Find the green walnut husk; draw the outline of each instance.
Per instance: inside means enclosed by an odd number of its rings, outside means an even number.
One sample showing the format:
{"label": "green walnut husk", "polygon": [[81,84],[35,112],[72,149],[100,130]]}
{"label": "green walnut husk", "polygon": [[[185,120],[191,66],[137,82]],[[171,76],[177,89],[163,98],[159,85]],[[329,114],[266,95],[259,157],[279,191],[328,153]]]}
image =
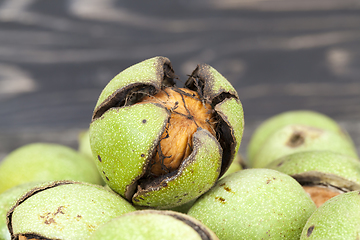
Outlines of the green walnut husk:
{"label": "green walnut husk", "polygon": [[[90,139],[89,130],[84,130],[80,132],[78,136],[78,152],[79,152],[88,158],[90,163],[95,166],[96,170],[97,169],[96,164],[93,159],[93,157],[90,145]],[[105,185],[105,183],[102,178],[99,172],[98,173],[99,177],[100,175],[101,181],[102,182],[98,182],[95,184],[104,185]]]}
{"label": "green walnut husk", "polygon": [[91,159],[93,158],[92,152],[91,150],[90,141],[89,130],[84,130],[80,132],[78,138],[78,151],[83,154],[87,156]]}
{"label": "green walnut husk", "polygon": [[[236,157],[225,173],[220,179],[221,179],[235,172],[237,172],[243,169],[242,165],[243,163],[243,159],[241,155],[239,154],[238,153]],[[165,209],[179,212],[184,213],[186,214],[191,207],[192,207],[196,200],[197,199],[194,199],[182,205],[171,208]]]}
{"label": "green walnut husk", "polygon": [[28,182],[37,181],[68,180],[82,181],[96,184],[101,184],[102,180],[95,165],[84,155],[68,147],[57,144],[43,143],[32,143],[19,148],[7,155],[0,165],[0,193],[17,185]]}
{"label": "green walnut husk", "polygon": [[30,182],[19,185],[7,190],[1,194],[0,195],[0,240],[10,240],[11,238],[10,233],[7,227],[7,218],[6,216],[11,207],[16,204],[17,200],[27,192],[36,186],[42,184],[39,182]]}
{"label": "green walnut husk", "polygon": [[[238,153],[236,157],[225,173],[220,179],[222,179],[227,176],[235,172],[241,171],[243,169],[242,165],[244,161],[242,156],[239,154]],[[171,210],[183,213],[187,213],[190,208],[192,207],[196,200],[197,199],[193,199],[193,200],[189,202],[179,206],[177,206],[173,208],[167,209],[170,210]]]}
{"label": "green walnut husk", "polygon": [[315,211],[308,220],[303,230],[300,238],[301,240],[322,239],[356,240],[360,238],[360,191],[351,191],[353,192],[344,193],[335,197],[334,197],[326,202]]}
{"label": "green walnut husk", "polygon": [[[225,173],[220,179],[221,179],[235,172],[239,171],[243,169],[242,165],[243,163],[243,159],[241,155],[239,154],[238,153],[236,157]],[[166,209],[166,210],[170,210],[179,212],[184,213],[186,214],[191,207],[192,207],[196,200],[197,199],[194,199],[189,202],[186,203],[179,206],[174,207]],[[138,208],[141,209],[142,209],[142,207]]]}
{"label": "green walnut husk", "polygon": [[108,190],[101,186],[78,182],[70,181],[54,181],[40,187],[36,187],[28,192],[20,198],[7,214],[8,226],[11,236],[15,240],[24,237],[28,239],[72,239],[76,240],[81,239],[86,239],[102,224],[120,215],[137,210],[132,205],[118,195]]}
{"label": "green walnut husk", "polygon": [[327,150],[335,152],[355,158],[359,158],[352,142],[345,138],[341,135],[334,132],[308,126],[296,124],[292,124],[279,129],[270,136],[267,139],[250,162],[250,166],[257,168],[262,168],[279,158],[294,153],[304,151],[323,150]]}
{"label": "green walnut husk", "polygon": [[188,212],[189,215],[199,220],[207,226],[222,240],[253,239],[298,239],[307,220],[316,208],[314,203],[296,180],[286,174],[270,169],[246,169],[241,171],[233,173],[219,181],[214,187],[198,199],[193,206]]}
{"label": "green walnut husk", "polygon": [[317,206],[321,206],[326,201],[332,197],[345,192],[356,190],[360,190],[360,161],[357,159],[337,153],[329,151],[305,151],[287,155],[272,162],[265,167],[272,169],[288,174],[297,180],[305,189],[310,195]]}
{"label": "green walnut husk", "polygon": [[346,131],[335,121],[329,117],[321,113],[313,111],[307,110],[296,110],[292,111],[287,111],[276,115],[266,120],[257,127],[250,139],[247,149],[247,158],[250,162],[254,157],[255,155],[269,136],[277,130],[288,125],[293,124],[299,124],[331,131],[340,135],[352,142],[352,140]]}
{"label": "green walnut husk", "polygon": [[140,211],[132,212],[113,219],[99,228],[98,230],[93,233],[89,240],[131,240],[135,239],[140,240],[156,240],[160,239],[167,240],[216,240],[218,239],[214,233],[199,221],[187,215],[172,211],[146,210],[142,210]]}
{"label": "green walnut husk", "polygon": [[[195,199],[212,187],[218,178],[224,174],[236,156],[242,138],[244,121],[242,105],[235,90],[223,76],[210,66],[205,64],[198,65],[186,82],[184,88],[180,89],[175,86],[175,74],[168,58],[162,57],[156,57],[144,61],[125,69],[109,82],[102,92],[96,105],[90,127],[90,144],[98,169],[107,185],[112,189],[136,205],[160,208],[169,208],[182,205]],[[157,153],[160,157],[160,142],[174,134],[166,131],[172,122],[171,117],[177,110],[177,101],[173,108],[167,108],[162,101],[149,102],[138,104],[146,97],[151,98],[156,95],[165,92],[169,89],[178,93],[184,98],[188,97],[200,100],[214,118],[213,133],[203,127],[198,127],[196,132],[189,138],[192,145],[190,155],[184,158],[178,168],[168,171],[165,166],[166,173],[156,177],[150,170]],[[183,153],[176,150],[177,146],[165,146],[175,151],[169,156],[164,156],[164,161],[168,157]],[[198,97],[189,93],[183,91],[194,91]],[[194,119],[190,112],[186,119]],[[187,130],[183,127],[179,132]]]}

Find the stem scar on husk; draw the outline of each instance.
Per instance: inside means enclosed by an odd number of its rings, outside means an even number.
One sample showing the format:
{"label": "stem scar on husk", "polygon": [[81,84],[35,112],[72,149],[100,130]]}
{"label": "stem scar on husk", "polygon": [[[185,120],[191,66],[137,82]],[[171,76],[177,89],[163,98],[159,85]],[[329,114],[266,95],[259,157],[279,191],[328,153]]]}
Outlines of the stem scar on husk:
{"label": "stem scar on husk", "polygon": [[296,132],[294,132],[290,137],[287,143],[288,146],[293,148],[301,146],[304,142],[305,140],[302,132],[298,131]]}

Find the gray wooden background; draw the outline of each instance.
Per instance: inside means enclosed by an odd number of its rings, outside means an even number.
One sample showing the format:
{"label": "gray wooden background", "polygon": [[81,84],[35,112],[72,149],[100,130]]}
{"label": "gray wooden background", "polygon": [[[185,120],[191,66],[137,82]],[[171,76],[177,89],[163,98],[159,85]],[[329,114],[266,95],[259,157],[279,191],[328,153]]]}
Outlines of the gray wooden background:
{"label": "gray wooden background", "polygon": [[0,161],[7,153],[25,144],[38,141],[60,143],[76,148],[78,132],[88,127],[94,106],[103,87],[118,73],[127,67],[148,58],[159,55],[169,57],[176,72],[183,80],[201,61],[210,64],[226,77],[237,89],[245,111],[245,130],[241,151],[245,156],[247,143],[256,126],[268,117],[287,110],[304,109],[319,111],[333,118],[345,127],[360,149],[360,0],[194,0],[190,1],[178,0],[126,1],[104,0],[4,0],[0,2]]}

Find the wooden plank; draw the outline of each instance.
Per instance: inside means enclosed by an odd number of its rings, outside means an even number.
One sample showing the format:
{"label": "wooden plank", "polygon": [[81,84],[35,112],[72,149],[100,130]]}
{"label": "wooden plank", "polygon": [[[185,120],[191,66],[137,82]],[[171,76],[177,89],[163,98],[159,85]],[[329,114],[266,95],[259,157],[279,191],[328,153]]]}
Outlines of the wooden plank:
{"label": "wooden plank", "polygon": [[183,83],[198,63],[208,63],[225,76],[236,88],[244,107],[246,126],[242,152],[256,124],[271,116],[284,111],[296,109],[308,109],[321,112],[344,124],[359,147],[360,97],[360,5],[357,0],[251,0],[196,0],[189,2],[177,0],[171,2],[162,0],[146,1],[86,0],[54,1],[24,0],[5,0],[0,3],[0,155],[5,155],[20,145],[35,141],[50,141],[76,147],[77,131],[88,127],[94,106],[102,89],[116,74],[131,65],[148,58],[159,55],[168,56]]}

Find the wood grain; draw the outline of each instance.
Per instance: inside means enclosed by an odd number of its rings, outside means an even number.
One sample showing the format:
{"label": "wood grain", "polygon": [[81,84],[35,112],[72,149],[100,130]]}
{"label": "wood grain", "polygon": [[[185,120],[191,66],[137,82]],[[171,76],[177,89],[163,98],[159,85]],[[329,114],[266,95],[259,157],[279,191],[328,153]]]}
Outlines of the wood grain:
{"label": "wood grain", "polygon": [[221,0],[166,1],[162,0],[147,1],[85,0],[53,1],[30,0],[2,0],[0,4],[0,158],[21,145],[38,141],[58,142],[76,148],[77,135],[80,130],[88,127],[94,106],[102,89],[116,74],[131,65],[148,58],[159,55],[168,57],[183,83],[198,63],[208,63],[225,76],[237,89],[245,111],[246,128],[241,150],[245,154],[246,145],[252,132],[261,121],[280,112],[296,109],[309,109],[324,113],[338,121],[349,131],[359,149],[360,125],[360,3],[356,0],[262,0],[250,1]]}

